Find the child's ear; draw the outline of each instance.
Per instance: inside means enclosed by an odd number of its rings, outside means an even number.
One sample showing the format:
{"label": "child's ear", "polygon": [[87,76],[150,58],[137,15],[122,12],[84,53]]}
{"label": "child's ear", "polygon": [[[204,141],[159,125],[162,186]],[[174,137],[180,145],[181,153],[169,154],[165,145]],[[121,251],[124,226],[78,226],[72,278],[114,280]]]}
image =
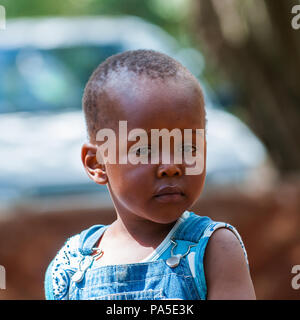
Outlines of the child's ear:
{"label": "child's ear", "polygon": [[86,143],[82,145],[81,154],[81,159],[86,172],[91,179],[98,184],[106,184],[108,181],[108,177],[107,177],[105,165],[98,162],[96,157],[97,151],[97,147],[94,145],[90,143]]}

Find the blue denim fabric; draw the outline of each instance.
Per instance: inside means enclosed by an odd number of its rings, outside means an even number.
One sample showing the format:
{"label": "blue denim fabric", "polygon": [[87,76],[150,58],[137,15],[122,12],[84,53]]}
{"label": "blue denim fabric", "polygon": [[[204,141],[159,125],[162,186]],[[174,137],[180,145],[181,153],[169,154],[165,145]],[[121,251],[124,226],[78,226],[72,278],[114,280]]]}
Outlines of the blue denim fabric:
{"label": "blue denim fabric", "polygon": [[[158,260],[128,264],[99,266],[95,264],[91,254],[95,245],[102,234],[108,226],[96,225],[84,231],[79,235],[72,237],[60,251],[48,268],[45,281],[46,299],[67,299],[86,300],[90,299],[111,300],[147,300],[176,299],[191,300],[206,299],[207,292],[203,262],[205,250],[209,238],[214,231],[221,227],[229,228],[235,233],[244,249],[243,244],[235,228],[223,222],[214,222],[210,218],[198,216],[192,212],[187,211],[183,214],[184,218],[172,235],[172,241],[163,252],[159,252]],[[188,252],[194,255],[195,269],[192,273],[188,255],[181,258],[178,266],[172,267],[167,264],[167,260],[171,255],[171,247],[174,247],[173,255],[179,254],[183,255]],[[78,270],[83,270],[82,279],[74,281],[74,276]],[[247,258],[246,251],[244,250],[246,260]],[[178,244],[175,249],[174,243]]]}
{"label": "blue denim fabric", "polygon": [[158,260],[145,263],[127,264],[121,265],[103,266],[87,270],[84,280],[78,283],[72,282],[69,294],[69,299],[89,299],[126,300],[131,299],[146,300],[169,299],[200,299],[197,290],[196,285],[192,276],[188,265],[186,261],[182,261],[177,268],[172,268],[168,267],[163,259]]}

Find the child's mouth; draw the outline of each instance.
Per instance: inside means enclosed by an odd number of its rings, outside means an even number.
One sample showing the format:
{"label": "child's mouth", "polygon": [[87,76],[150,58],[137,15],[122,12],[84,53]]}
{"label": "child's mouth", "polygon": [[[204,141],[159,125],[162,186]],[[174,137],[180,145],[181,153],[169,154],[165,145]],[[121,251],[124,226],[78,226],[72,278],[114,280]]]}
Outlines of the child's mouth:
{"label": "child's mouth", "polygon": [[160,188],[159,188],[157,192],[154,195],[155,198],[160,202],[175,202],[182,201],[185,195],[184,194],[181,189],[177,186],[164,186]]}
{"label": "child's mouth", "polygon": [[155,196],[156,199],[160,202],[166,203],[167,202],[178,202],[183,200],[184,196],[181,194],[167,194],[163,195]]}

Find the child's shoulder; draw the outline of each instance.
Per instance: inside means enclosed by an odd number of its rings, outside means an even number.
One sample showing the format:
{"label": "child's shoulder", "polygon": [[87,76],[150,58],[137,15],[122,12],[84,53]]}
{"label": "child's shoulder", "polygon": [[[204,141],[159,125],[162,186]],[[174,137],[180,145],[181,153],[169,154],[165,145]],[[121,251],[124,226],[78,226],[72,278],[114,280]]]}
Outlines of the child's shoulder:
{"label": "child's shoulder", "polygon": [[255,299],[255,295],[250,276],[247,255],[243,244],[238,234],[227,228],[221,228],[212,234],[207,245],[203,266],[206,271],[205,273],[207,285],[207,290],[209,294],[209,299]]}
{"label": "child's shoulder", "polygon": [[241,238],[236,228],[232,225],[226,222],[216,221],[207,216],[203,216],[199,214],[190,211],[186,211],[182,216],[183,220],[181,221],[183,222],[177,233],[190,239],[188,241],[198,242],[201,240],[207,240],[219,229],[226,229],[235,235],[235,236],[243,246]]}
{"label": "child's shoulder", "polygon": [[65,263],[70,266],[72,261],[76,262],[84,256],[92,253],[94,245],[100,237],[101,235],[108,226],[104,225],[95,225],[83,230],[79,233],[72,236],[68,238],[64,244],[58,252],[54,259],[57,264]]}
{"label": "child's shoulder", "polygon": [[[241,275],[240,280],[246,278],[245,273],[232,272],[233,268],[237,269],[243,264],[243,270],[249,268],[247,254],[246,250],[240,235],[234,226],[226,222],[212,220],[211,218],[190,212],[185,216],[185,222],[182,227],[177,236],[178,239],[196,242],[196,246],[190,250],[192,255],[194,253],[193,258],[188,259],[191,270],[194,270],[194,276],[202,300],[207,298],[208,285],[211,293],[213,291],[212,287],[221,283],[218,274],[221,278],[226,270],[228,273],[227,278],[237,280],[233,276]],[[225,264],[227,268],[225,271]]]}
{"label": "child's shoulder", "polygon": [[79,248],[80,238],[80,234],[76,234],[68,238],[63,245],[59,250],[56,255],[54,259],[55,262],[61,264],[65,262],[67,264],[71,263],[72,258],[76,258],[80,256]]}
{"label": "child's shoulder", "polygon": [[45,289],[46,298],[51,300],[56,299],[66,299],[70,280],[77,270],[79,265],[85,256],[89,254],[93,247],[93,241],[96,242],[100,230],[107,226],[101,225],[94,225],[89,228],[82,231],[68,238],[52,260],[47,269],[45,277]]}
{"label": "child's shoulder", "polygon": [[[235,243],[239,243],[243,250],[247,261],[247,256],[243,242],[241,237],[239,233],[235,227],[229,223],[220,221],[216,221],[206,216],[202,216],[193,212],[189,212],[189,214],[185,217],[187,218],[186,222],[188,223],[191,228],[192,232],[190,230],[186,232],[190,238],[193,232],[197,238],[198,242],[204,242],[206,246],[209,240],[210,242],[215,241],[230,241]],[[189,227],[184,229],[190,229]]]}
{"label": "child's shoulder", "polygon": [[64,244],[59,250],[49,265],[46,272],[45,277],[45,294],[47,300],[60,300],[66,298],[68,290],[70,275],[78,264],[81,258],[80,253],[78,249],[79,245],[79,241],[80,235],[76,234],[68,239]]}

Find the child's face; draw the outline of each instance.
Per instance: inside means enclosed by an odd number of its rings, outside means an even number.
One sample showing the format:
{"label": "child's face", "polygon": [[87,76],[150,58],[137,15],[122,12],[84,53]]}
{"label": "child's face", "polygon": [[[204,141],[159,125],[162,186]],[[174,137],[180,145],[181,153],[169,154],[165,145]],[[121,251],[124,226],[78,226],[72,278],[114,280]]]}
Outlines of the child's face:
{"label": "child's face", "polygon": [[[107,183],[113,201],[118,214],[126,219],[144,219],[163,224],[171,223],[178,219],[182,212],[191,207],[200,195],[204,185],[205,177],[206,141],[204,149],[204,169],[200,175],[184,175],[186,166],[184,161],[180,164],[175,164],[172,160],[174,152],[173,138],[170,142],[171,158],[170,164],[150,164],[130,164],[106,164],[102,166],[101,174],[102,178],[97,180],[97,174],[92,174],[90,169],[89,176],[97,183]],[[113,114],[116,124],[121,120],[127,120],[128,133],[131,129],[141,128],[148,132],[149,146],[151,145],[150,129],[166,129],[171,130],[177,128],[181,130],[183,136],[184,129],[204,129],[205,123],[203,101],[199,90],[191,83],[177,83],[173,80],[164,82],[158,80],[143,79],[124,83],[120,86],[112,85],[108,91],[110,102],[109,109]],[[175,186],[181,190],[180,194],[168,196],[155,196],[159,189],[165,186]],[[128,151],[137,141],[128,141]],[[116,125],[117,140],[118,142],[118,125]],[[117,156],[120,147],[117,142]],[[83,146],[83,154],[87,155]]]}

